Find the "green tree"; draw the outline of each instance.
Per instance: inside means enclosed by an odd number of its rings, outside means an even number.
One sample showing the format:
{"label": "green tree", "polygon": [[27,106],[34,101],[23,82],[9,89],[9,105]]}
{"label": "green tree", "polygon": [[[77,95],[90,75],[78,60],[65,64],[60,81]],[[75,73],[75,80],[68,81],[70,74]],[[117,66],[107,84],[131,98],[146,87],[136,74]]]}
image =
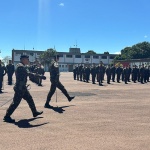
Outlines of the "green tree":
{"label": "green tree", "polygon": [[89,51],[85,53],[92,55],[97,53],[92,50],[88,50]]}
{"label": "green tree", "polygon": [[50,64],[53,57],[55,57],[53,56],[57,54],[57,51],[51,48],[49,49],[48,49],[42,53],[39,57],[40,62],[44,65],[48,65],[49,67],[49,63]]}
{"label": "green tree", "polygon": [[121,50],[121,54],[120,56],[116,56],[115,59],[116,60],[132,59],[139,59],[146,58],[150,58],[150,43],[148,42],[141,42],[143,43],[138,43],[134,45],[131,47],[125,47],[125,48]]}
{"label": "green tree", "polygon": [[104,54],[108,55],[109,54],[108,50],[107,52],[104,52]]}

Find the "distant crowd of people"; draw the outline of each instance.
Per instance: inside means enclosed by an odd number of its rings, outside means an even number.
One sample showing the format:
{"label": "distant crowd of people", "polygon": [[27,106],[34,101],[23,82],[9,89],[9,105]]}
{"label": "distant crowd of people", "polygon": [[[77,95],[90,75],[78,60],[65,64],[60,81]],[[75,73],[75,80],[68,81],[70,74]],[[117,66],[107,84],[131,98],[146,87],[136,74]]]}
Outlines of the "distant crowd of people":
{"label": "distant crowd of people", "polygon": [[122,67],[124,66],[120,65],[117,66],[113,65],[108,65],[107,67],[103,65],[103,62],[100,62],[100,64],[96,66],[94,63],[92,66],[88,65],[85,65],[81,64],[77,66],[73,69],[73,74],[74,80],[76,80],[86,82],[88,83],[90,79],[90,74],[91,76],[91,80],[93,84],[99,83],[99,86],[103,86],[102,82],[103,83],[105,75],[106,75],[107,79],[107,84],[110,84],[110,82],[115,82],[120,83],[120,81],[122,81],[126,84],[128,84],[128,82],[135,82],[133,83],[139,82],[142,84],[149,82],[150,82],[150,66],[144,66],[144,64],[143,64],[139,66],[134,65],[132,68],[130,65]]}

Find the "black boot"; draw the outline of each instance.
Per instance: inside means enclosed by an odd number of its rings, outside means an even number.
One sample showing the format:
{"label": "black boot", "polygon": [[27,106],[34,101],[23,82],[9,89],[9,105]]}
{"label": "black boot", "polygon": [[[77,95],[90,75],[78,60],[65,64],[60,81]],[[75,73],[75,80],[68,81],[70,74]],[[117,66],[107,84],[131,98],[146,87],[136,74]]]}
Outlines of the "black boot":
{"label": "black boot", "polygon": [[4,122],[13,123],[16,121],[9,116],[4,116],[3,120]]}
{"label": "black boot", "polygon": [[70,103],[75,97],[74,95],[73,97],[69,97],[68,100]]}
{"label": "black boot", "polygon": [[49,104],[49,103],[45,103],[44,107],[47,108],[52,108],[54,107]]}
{"label": "black boot", "polygon": [[42,114],[44,112],[42,111],[37,111],[33,113],[33,117],[37,117],[37,116]]}

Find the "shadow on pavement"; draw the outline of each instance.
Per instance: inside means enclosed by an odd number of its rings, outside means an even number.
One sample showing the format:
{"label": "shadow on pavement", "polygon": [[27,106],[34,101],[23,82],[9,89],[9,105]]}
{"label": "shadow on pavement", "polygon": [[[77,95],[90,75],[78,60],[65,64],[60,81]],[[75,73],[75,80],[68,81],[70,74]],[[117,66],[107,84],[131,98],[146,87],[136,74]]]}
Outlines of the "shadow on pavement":
{"label": "shadow on pavement", "polygon": [[30,124],[30,122],[36,120],[34,119],[39,119],[44,117],[36,117],[38,118],[25,119],[17,121],[19,122],[14,122],[14,125],[18,126],[20,128],[29,128],[38,127],[43,125],[48,124],[48,123],[49,122],[35,125]]}
{"label": "shadow on pavement", "polygon": [[64,108],[72,106],[76,106],[75,105],[72,105],[68,106],[64,106],[60,107],[56,106],[58,107],[51,106],[47,109],[51,109],[55,111],[55,112],[62,113],[66,110],[62,109]]}

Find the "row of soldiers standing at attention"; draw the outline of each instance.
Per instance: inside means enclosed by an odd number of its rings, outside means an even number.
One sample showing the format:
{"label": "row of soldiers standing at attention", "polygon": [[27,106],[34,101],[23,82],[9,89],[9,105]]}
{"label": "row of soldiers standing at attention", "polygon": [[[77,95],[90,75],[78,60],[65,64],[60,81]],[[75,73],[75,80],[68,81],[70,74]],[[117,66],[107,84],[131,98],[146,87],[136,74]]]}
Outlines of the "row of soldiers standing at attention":
{"label": "row of soldiers standing at attention", "polygon": [[9,63],[5,66],[3,65],[1,59],[0,61],[0,93],[4,93],[2,91],[3,87],[4,89],[3,84],[3,78],[7,73],[8,79],[8,85],[12,85],[12,77],[14,73],[15,69],[14,65],[13,65],[11,60],[9,60]]}
{"label": "row of soldiers standing at attention", "polygon": [[109,65],[106,67],[104,66],[102,62],[100,62],[100,63],[97,67],[94,63],[91,67],[89,65],[85,65],[83,66],[82,64],[78,66],[75,66],[74,70],[73,68],[73,72],[74,80],[78,80],[83,81],[88,83],[91,75],[92,79],[92,83],[95,84],[96,81],[96,79],[99,84],[99,86],[103,86],[103,82],[105,74],[106,74],[107,78],[107,84],[110,84],[110,81],[115,82],[116,79],[117,83],[120,83],[121,79],[125,84],[129,84],[127,83],[132,81],[131,80],[135,83],[137,82],[141,82],[143,84],[149,82],[150,74],[150,66],[144,66],[144,64],[138,67],[135,64],[131,69],[131,66],[130,65],[122,67],[121,65],[117,65],[119,66],[117,67],[114,65]]}

